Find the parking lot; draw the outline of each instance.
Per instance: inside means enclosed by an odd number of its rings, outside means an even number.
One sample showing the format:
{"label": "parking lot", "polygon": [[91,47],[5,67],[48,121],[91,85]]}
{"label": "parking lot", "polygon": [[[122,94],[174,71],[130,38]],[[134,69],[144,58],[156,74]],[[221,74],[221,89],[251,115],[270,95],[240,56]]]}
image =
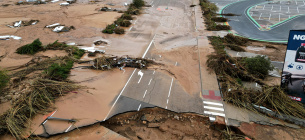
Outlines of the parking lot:
{"label": "parking lot", "polygon": [[252,6],[250,9],[248,14],[263,28],[269,29],[273,27],[284,21],[299,15],[301,15],[305,13],[305,1],[303,0],[295,0],[293,1],[287,1],[267,2]]}

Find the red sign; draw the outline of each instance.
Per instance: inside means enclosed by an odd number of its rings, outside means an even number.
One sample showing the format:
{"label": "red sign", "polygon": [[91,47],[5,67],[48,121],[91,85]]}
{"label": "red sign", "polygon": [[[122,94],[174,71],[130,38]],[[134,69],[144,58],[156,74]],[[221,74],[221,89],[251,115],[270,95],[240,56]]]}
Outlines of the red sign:
{"label": "red sign", "polygon": [[292,100],[301,101],[303,99],[299,97],[289,96]]}

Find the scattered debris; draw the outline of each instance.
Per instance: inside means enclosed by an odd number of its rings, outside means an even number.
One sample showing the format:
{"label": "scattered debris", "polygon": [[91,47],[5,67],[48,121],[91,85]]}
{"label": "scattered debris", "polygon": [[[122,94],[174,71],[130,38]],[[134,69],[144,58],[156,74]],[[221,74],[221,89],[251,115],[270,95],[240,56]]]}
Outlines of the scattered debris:
{"label": "scattered debris", "polygon": [[108,43],[108,42],[100,40],[98,40],[94,42],[94,45],[107,45]]}
{"label": "scattered debris", "polygon": [[140,69],[147,68],[149,64],[157,64],[152,60],[151,60],[140,58],[132,58],[127,56],[125,57],[114,57],[102,56],[104,57],[100,57],[93,60],[94,63],[91,68],[95,69],[104,70],[109,70],[115,67],[121,67],[122,69],[125,67],[129,67],[138,68]]}
{"label": "scattered debris", "polygon": [[5,25],[11,28],[15,28],[24,26],[28,26],[37,24],[39,21],[40,20],[35,20],[25,21],[20,21],[22,20],[14,22],[12,25]]}
{"label": "scattered debris", "polygon": [[56,33],[63,32],[68,32],[72,29],[75,30],[75,27],[73,26],[67,27],[69,26],[62,25],[59,23],[53,23],[55,24],[47,25],[46,28],[48,28],[52,29],[53,32],[58,32]]}
{"label": "scattered debris", "polygon": [[10,40],[8,39],[12,38],[16,40],[19,40],[23,38],[17,36],[11,35],[6,35],[4,36],[0,36],[0,40]]}
{"label": "scattered debris", "polygon": [[103,7],[99,10],[102,11],[112,11],[112,9],[107,7]]}
{"label": "scattered debris", "polygon": [[28,0],[24,1],[19,1],[16,3],[14,4],[19,5],[31,5],[29,4],[36,5],[41,4],[45,4],[47,3],[43,0]]}
{"label": "scattered debris", "polygon": [[67,2],[62,2],[64,3],[60,3],[60,6],[67,6],[71,4]]}

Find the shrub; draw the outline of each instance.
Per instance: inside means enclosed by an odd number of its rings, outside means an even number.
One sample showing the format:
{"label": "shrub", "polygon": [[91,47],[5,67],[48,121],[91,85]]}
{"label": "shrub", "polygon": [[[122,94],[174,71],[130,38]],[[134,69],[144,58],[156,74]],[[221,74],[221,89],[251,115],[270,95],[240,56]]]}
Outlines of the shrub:
{"label": "shrub", "polygon": [[115,28],[116,28],[116,25],[114,24],[109,24],[111,25],[107,25],[105,29],[102,31],[103,33],[112,34],[113,33]]}
{"label": "shrub", "polygon": [[230,44],[225,46],[229,47],[231,50],[232,50],[240,52],[245,52],[245,50],[241,47],[237,45],[234,45]]}
{"label": "shrub", "polygon": [[125,13],[129,14],[136,15],[140,14],[140,10],[133,5],[130,5],[128,9]]}
{"label": "shrub", "polygon": [[79,47],[73,46],[68,46],[72,48],[70,48],[72,54],[74,58],[79,59],[85,54],[85,50],[81,49],[77,48]]}
{"label": "shrub", "polygon": [[212,20],[216,22],[227,22],[228,20],[226,18],[222,17],[213,17]]}
{"label": "shrub", "polygon": [[124,27],[128,27],[132,24],[131,23],[129,20],[125,20],[122,18],[118,18],[120,19],[117,19],[114,23],[120,26]]}
{"label": "shrub", "polygon": [[16,51],[16,53],[21,54],[30,54],[32,55],[36,53],[40,50],[41,50],[43,46],[42,45],[42,44],[39,39],[34,40],[31,44],[28,44],[18,48]]}
{"label": "shrub", "polygon": [[145,5],[143,4],[145,4],[143,0],[133,0],[133,1],[132,5],[139,9]]}
{"label": "shrub", "polygon": [[0,69],[0,91],[6,86],[10,79],[10,78],[7,73],[7,71],[3,70]]}
{"label": "shrub", "polygon": [[70,72],[70,70],[73,66],[73,61],[69,60],[65,63],[61,64],[55,63],[50,66],[46,71],[45,69],[45,73],[47,77],[53,80],[57,80],[59,81],[67,79],[68,75]]}
{"label": "shrub", "polygon": [[273,70],[273,65],[272,67],[271,63],[270,59],[269,59],[264,56],[259,55],[257,56],[252,58],[248,58],[244,59],[244,62],[246,67],[249,72],[261,78],[265,78],[268,74],[269,69],[270,70]]}
{"label": "shrub", "polygon": [[120,17],[123,19],[128,20],[132,20],[133,19],[131,15],[127,13],[125,13]]}
{"label": "shrub", "polygon": [[246,45],[246,44],[249,40],[249,39],[237,36],[234,35],[230,33],[231,34],[227,34],[224,38],[227,43],[231,44],[242,45],[240,46]]}
{"label": "shrub", "polygon": [[85,51],[85,50],[77,48],[79,47],[74,46],[66,45],[68,44],[58,42],[58,41],[57,39],[54,43],[50,44],[49,43],[46,47],[47,50],[64,50],[70,54],[68,55],[75,57],[73,58],[79,59],[84,55]]}
{"label": "shrub", "polygon": [[117,28],[113,31],[117,34],[124,34],[125,32],[126,31],[122,28],[118,28],[120,27]]}

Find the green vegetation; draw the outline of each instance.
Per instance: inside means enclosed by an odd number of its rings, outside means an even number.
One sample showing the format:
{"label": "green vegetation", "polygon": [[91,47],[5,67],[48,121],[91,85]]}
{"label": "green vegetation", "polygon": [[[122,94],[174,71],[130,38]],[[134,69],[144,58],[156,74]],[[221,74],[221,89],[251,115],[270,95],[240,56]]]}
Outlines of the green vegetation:
{"label": "green vegetation", "polygon": [[114,33],[119,34],[124,34],[125,32],[123,28],[120,28],[120,26],[123,27],[129,27],[131,24],[132,23],[128,20],[133,20],[132,15],[136,15],[140,14],[141,7],[142,8],[145,4],[146,3],[142,0],[133,0],[133,1],[129,6],[127,10],[128,11],[125,11],[123,15],[115,21],[114,22],[113,24],[107,25],[107,27],[103,30],[101,31],[104,33],[110,34]]}
{"label": "green vegetation", "polygon": [[8,83],[10,79],[9,74],[8,76],[7,71],[3,70],[0,69],[0,93],[1,91]]}
{"label": "green vegetation", "polygon": [[120,18],[127,20],[132,20],[133,18],[130,14],[126,13],[124,13]]}
{"label": "green vegetation", "polygon": [[60,63],[55,63],[51,65],[48,69],[44,71],[46,75],[46,77],[50,79],[59,81],[64,80],[66,80],[70,72],[70,70],[73,66],[73,61],[69,60],[65,63],[59,64]]}
{"label": "green vegetation", "polygon": [[132,4],[130,4],[139,9],[143,7],[145,4],[143,0],[133,0]]}
{"label": "green vegetation", "polygon": [[18,99],[13,102],[11,109],[10,109],[0,116],[0,135],[3,135],[9,133],[13,135],[17,139],[25,139],[23,138],[29,134],[25,131],[28,126],[28,123],[36,114],[44,112],[49,109],[49,108],[53,103],[55,99],[61,95],[68,93],[67,91],[74,91],[82,87],[70,82],[64,82],[45,79],[37,78],[39,79],[35,79],[31,85],[30,90],[28,94],[22,94]]}
{"label": "green vegetation", "polygon": [[113,31],[117,34],[124,34],[125,32],[126,31],[122,28],[117,28]]}
{"label": "green vegetation", "polygon": [[45,47],[45,50],[64,50],[70,55],[68,56],[72,56],[76,59],[80,59],[85,53],[85,50],[81,49],[79,49],[79,48],[75,46],[71,46],[64,43],[61,43],[57,41],[53,42],[55,43],[49,44]]}
{"label": "green vegetation", "polygon": [[17,49],[16,52],[19,54],[28,54],[32,55],[36,53],[42,49],[43,48],[42,44],[39,39],[34,40],[31,44],[29,44],[25,45]]}
{"label": "green vegetation", "polygon": [[122,18],[118,18],[120,19],[117,19],[114,23],[120,26],[124,27],[128,27],[132,24],[131,23],[129,20],[125,20]]}
{"label": "green vegetation", "polygon": [[270,59],[265,57],[266,56],[262,56],[258,55],[258,56],[252,58],[248,58],[244,59],[244,62],[246,67],[249,72],[255,75],[256,75],[256,77],[264,78],[268,75],[268,71],[273,70],[273,67],[272,67]]}
{"label": "green vegetation", "polygon": [[114,33],[114,31],[116,27],[116,25],[114,24],[109,24],[111,25],[107,25],[106,28],[101,32],[105,33],[110,34]]}
{"label": "green vegetation", "polygon": [[242,37],[236,36],[230,33],[228,34],[224,37],[224,38],[226,42],[227,43],[237,45],[243,46],[247,44],[249,40],[249,39]]}
{"label": "green vegetation", "polygon": [[[216,73],[220,84],[222,94],[225,101],[239,107],[248,109],[257,113],[261,112],[256,106],[263,106],[273,111],[278,115],[283,114],[305,119],[305,110],[302,104],[298,102],[291,100],[284,91],[284,89],[282,89],[278,86],[268,86],[264,81],[264,79],[268,73],[268,71],[273,69],[270,64],[270,60],[267,59],[263,56],[259,56],[252,58],[247,58],[243,59],[239,58],[233,58],[226,54],[224,47],[228,45],[242,46],[248,44],[249,40],[237,36],[229,35],[223,38],[213,36],[208,38],[216,51],[208,56],[207,65],[210,69]],[[262,90],[255,90],[244,87],[242,83],[243,81],[257,83],[262,86]],[[268,114],[264,113],[264,115],[275,117],[271,114]]]}
{"label": "green vegetation", "polygon": [[207,29],[208,30],[214,31],[225,30],[229,30],[231,29],[230,26],[226,25],[218,25],[214,22],[226,22],[227,20],[226,18],[220,17],[215,17],[217,16],[216,12],[218,11],[218,7],[215,4],[211,3],[207,0],[200,0],[200,2],[201,8],[203,12],[203,16],[205,17],[205,21]]}

